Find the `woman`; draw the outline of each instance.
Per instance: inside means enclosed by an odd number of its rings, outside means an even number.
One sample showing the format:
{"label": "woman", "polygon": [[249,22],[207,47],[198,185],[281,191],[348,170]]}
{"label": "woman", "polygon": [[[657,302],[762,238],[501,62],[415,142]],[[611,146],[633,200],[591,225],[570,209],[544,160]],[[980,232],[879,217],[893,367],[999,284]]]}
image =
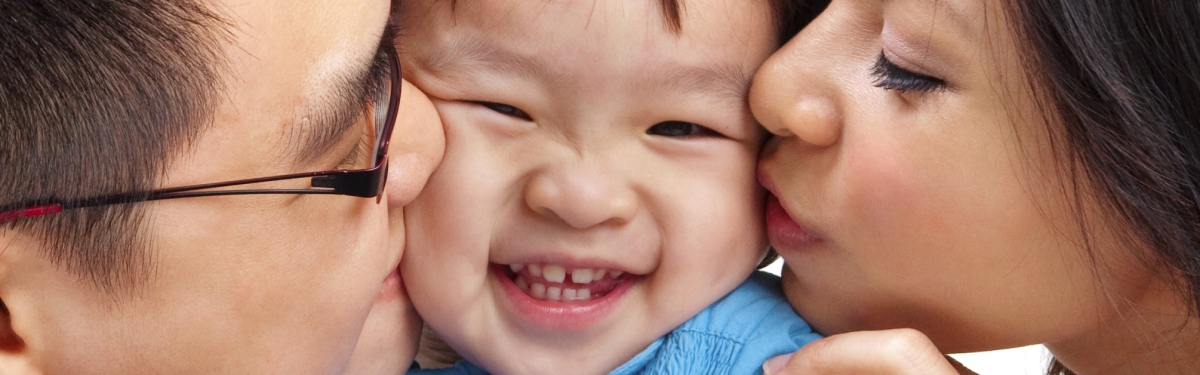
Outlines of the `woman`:
{"label": "woman", "polygon": [[750,100],[755,115],[777,137],[766,147],[759,176],[774,198],[768,198],[767,218],[770,241],[786,261],[785,289],[793,306],[819,330],[833,336],[765,366],[772,373],[954,373],[957,368],[940,353],[966,352],[1045,343],[1055,357],[1052,374],[1193,373],[1200,369],[1200,109],[1200,7],[1195,1],[1020,0],[833,0],[823,14],[765,64],[756,77]]}

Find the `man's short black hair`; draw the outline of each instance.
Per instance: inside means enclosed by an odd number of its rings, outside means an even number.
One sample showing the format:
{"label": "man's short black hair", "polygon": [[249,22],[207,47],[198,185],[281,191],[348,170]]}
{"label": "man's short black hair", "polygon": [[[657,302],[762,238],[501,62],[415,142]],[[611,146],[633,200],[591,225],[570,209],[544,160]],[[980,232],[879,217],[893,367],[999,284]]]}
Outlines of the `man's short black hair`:
{"label": "man's short black hair", "polygon": [[[0,207],[14,203],[52,199],[66,200],[155,188],[172,159],[186,151],[210,121],[217,102],[224,57],[220,52],[227,28],[219,16],[196,0],[42,0],[0,2],[0,111]],[[0,224],[0,231],[21,233],[43,243],[42,256],[110,293],[132,287],[152,270],[145,216],[139,205],[119,205],[67,211],[56,215]]]}

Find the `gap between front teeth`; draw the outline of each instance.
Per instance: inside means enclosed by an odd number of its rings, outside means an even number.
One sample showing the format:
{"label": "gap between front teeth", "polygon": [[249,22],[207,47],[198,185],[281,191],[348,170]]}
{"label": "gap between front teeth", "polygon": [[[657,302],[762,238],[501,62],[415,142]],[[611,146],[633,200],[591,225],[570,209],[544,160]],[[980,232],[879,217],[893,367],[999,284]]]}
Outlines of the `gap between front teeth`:
{"label": "gap between front teeth", "polygon": [[[514,281],[518,288],[537,300],[560,301],[584,301],[592,299],[593,291],[587,285],[602,279],[607,276],[613,279],[620,277],[625,272],[602,269],[582,268],[573,270],[569,272],[566,267],[560,265],[518,264],[512,264],[507,266],[510,271],[515,274]],[[567,288],[566,286],[573,284],[586,287],[580,288]],[[530,278],[526,278],[522,272],[526,270]],[[565,283],[569,275],[572,284]]]}
{"label": "gap between front teeth", "polygon": [[[540,266],[536,264],[512,264],[508,266],[512,273],[518,273],[528,268],[529,274],[535,277],[540,277],[550,282],[557,283],[563,283],[566,279],[567,273],[564,266],[550,265]],[[603,278],[607,275],[614,279],[622,275],[624,271],[612,271],[604,269],[577,269],[571,272],[571,282],[578,284],[586,284]]]}
{"label": "gap between front teeth", "polygon": [[518,276],[516,284],[521,290],[526,292],[536,299],[542,300],[559,301],[582,301],[591,299],[591,290],[586,288],[564,288],[556,286],[552,286],[548,287],[544,284],[538,283],[529,284],[524,278]]}

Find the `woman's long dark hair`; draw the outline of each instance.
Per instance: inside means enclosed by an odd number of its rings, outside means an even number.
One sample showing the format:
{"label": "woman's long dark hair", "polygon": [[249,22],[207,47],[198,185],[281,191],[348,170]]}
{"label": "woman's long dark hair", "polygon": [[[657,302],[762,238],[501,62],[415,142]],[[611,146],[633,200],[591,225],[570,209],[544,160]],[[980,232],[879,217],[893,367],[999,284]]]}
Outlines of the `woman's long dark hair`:
{"label": "woman's long dark hair", "polygon": [[[1073,174],[1078,190],[1085,186],[1097,198],[1135,246],[1149,249],[1148,261],[1172,272],[1163,276],[1182,280],[1178,293],[1191,301],[1192,318],[1200,311],[1200,0],[1009,0],[1008,9],[1022,51],[1033,51],[1024,60],[1036,91],[1046,103],[1050,120],[1063,126],[1055,145],[1069,157],[1063,163]],[[1050,367],[1050,374],[1072,374],[1057,361]]]}

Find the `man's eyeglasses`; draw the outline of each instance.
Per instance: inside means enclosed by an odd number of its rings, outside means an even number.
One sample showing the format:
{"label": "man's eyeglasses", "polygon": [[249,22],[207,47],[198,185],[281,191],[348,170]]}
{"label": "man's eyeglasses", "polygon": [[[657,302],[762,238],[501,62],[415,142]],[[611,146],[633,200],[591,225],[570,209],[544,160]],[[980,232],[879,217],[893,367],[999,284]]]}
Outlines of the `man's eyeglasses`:
{"label": "man's eyeglasses", "polygon": [[[396,118],[401,91],[400,68],[394,48],[385,47],[388,61],[373,102],[373,128],[368,130],[373,137],[374,145],[369,158],[358,156],[360,168],[351,167],[346,169],[283,175],[134,192],[65,201],[53,200],[17,203],[0,207],[0,222],[53,214],[72,209],[159,200],[193,197],[256,194],[326,194],[373,198],[379,203],[387,180],[387,154],[389,142]],[[259,184],[277,181],[292,180],[303,181],[300,179],[309,179],[308,187],[285,188],[239,189],[245,185]]]}

